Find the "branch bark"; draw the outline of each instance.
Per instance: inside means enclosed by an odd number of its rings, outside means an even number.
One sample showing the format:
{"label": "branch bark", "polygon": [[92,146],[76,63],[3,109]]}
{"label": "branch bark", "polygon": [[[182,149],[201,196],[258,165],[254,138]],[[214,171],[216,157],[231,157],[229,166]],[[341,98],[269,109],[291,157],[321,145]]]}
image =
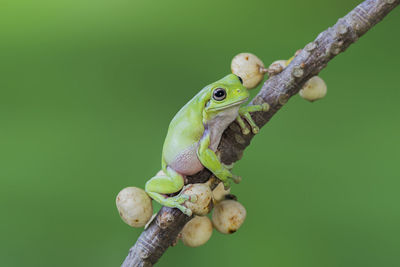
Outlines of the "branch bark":
{"label": "branch bark", "polygon": [[[315,40],[306,45],[287,67],[279,74],[268,79],[250,104],[257,104],[268,103],[270,107],[269,111],[253,113],[252,117],[260,128],[265,125],[278,110],[294,95],[298,92],[307,80],[316,75],[324,68],[330,60],[340,53],[344,52],[347,48],[387,15],[393,9],[399,4],[400,0],[366,0],[341,19],[332,27],[319,34]],[[177,209],[163,207],[158,213],[147,229],[143,231],[136,243],[129,251],[128,255],[122,265],[124,267],[141,266],[151,266],[156,263],[163,254],[175,241],[179,232],[191,218],[183,214]],[[237,123],[232,123],[224,133],[217,151],[223,163],[230,164],[237,161],[242,157],[244,149],[248,146],[254,135],[243,135]],[[201,172],[188,178],[189,183],[196,183],[205,182],[211,177],[211,173],[206,169]]]}

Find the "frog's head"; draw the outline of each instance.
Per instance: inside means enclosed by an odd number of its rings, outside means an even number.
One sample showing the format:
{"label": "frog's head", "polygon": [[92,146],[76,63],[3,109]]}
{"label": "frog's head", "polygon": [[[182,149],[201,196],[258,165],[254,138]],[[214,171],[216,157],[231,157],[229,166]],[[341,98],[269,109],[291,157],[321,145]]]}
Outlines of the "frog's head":
{"label": "frog's head", "polygon": [[237,105],[239,105],[247,100],[249,96],[248,90],[243,86],[241,78],[233,74],[229,74],[223,78],[210,85],[209,84],[210,96],[211,94],[210,100],[207,105],[206,110],[211,111],[216,111],[221,110]]}

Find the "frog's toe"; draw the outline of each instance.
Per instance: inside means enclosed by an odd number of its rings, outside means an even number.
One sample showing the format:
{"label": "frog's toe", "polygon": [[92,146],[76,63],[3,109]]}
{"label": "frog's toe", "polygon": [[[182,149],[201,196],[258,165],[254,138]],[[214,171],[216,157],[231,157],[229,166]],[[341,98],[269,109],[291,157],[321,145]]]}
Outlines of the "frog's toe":
{"label": "frog's toe", "polygon": [[171,201],[172,201],[177,205],[183,204],[186,201],[190,199],[190,196],[183,194],[182,194],[172,197]]}
{"label": "frog's toe", "polygon": [[188,200],[193,203],[197,201],[197,199],[198,199],[196,195],[192,195],[188,197],[190,198]]}
{"label": "frog's toe", "polygon": [[240,176],[234,175],[232,176],[232,180],[235,181],[233,182],[237,184],[241,182],[242,178]]}
{"label": "frog's toe", "polygon": [[185,194],[183,194],[179,196],[180,198],[181,199],[187,201],[185,200],[190,200],[190,196]]}
{"label": "frog's toe", "polygon": [[268,111],[270,106],[269,105],[268,103],[264,103],[260,106],[262,107],[262,111]]}
{"label": "frog's toe", "polygon": [[192,213],[193,214],[191,209],[186,209],[183,213],[190,217],[191,215],[192,217]]}
{"label": "frog's toe", "polygon": [[188,200],[190,200],[190,197],[186,195],[181,196],[177,201],[179,204],[182,204]]}
{"label": "frog's toe", "polygon": [[223,181],[224,189],[227,190],[231,187],[231,184],[229,180],[228,180],[224,182]]}
{"label": "frog's toe", "polygon": [[192,214],[192,210],[182,205],[178,205],[175,207],[182,211],[182,213],[183,213],[188,216],[190,216],[188,217],[192,216],[193,212]]}
{"label": "frog's toe", "polygon": [[257,126],[253,126],[252,129],[253,134],[255,134],[259,133],[259,127]]}
{"label": "frog's toe", "polygon": [[177,195],[181,198],[185,200],[184,201],[196,202],[197,200],[197,196],[195,195],[189,195],[184,193],[181,192],[183,191],[185,190],[183,190],[181,191],[180,195]]}
{"label": "frog's toe", "polygon": [[242,128],[242,132],[244,135],[248,135],[250,132],[250,130],[246,127],[244,128]]}

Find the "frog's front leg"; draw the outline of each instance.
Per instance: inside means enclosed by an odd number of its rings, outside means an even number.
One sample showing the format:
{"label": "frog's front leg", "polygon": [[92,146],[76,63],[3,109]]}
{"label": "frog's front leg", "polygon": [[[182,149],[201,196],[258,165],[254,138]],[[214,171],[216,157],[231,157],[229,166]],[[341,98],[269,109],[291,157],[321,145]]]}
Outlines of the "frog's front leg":
{"label": "frog's front leg", "polygon": [[163,194],[171,194],[180,191],[183,187],[184,183],[184,179],[182,175],[178,173],[170,167],[167,167],[162,169],[166,175],[157,175],[148,181],[145,186],[145,190],[150,197],[159,203],[164,206],[177,208],[181,210],[185,215],[191,216],[192,212],[191,210],[182,205],[186,200],[196,201],[196,199],[187,195],[181,193],[175,196],[171,197],[167,197]]}
{"label": "frog's front leg", "polygon": [[222,181],[226,189],[230,187],[230,178],[236,183],[240,183],[241,179],[240,177],[233,174],[221,163],[214,151],[209,148],[211,141],[209,132],[206,130],[201,139],[199,143],[199,146],[197,151],[197,155],[202,165],[213,173],[216,177]]}
{"label": "frog's front leg", "polygon": [[259,132],[259,128],[255,123],[252,118],[249,112],[264,111],[268,111],[269,107],[270,106],[266,103],[261,104],[263,105],[259,105],[245,106],[240,108],[239,110],[239,114],[236,120],[241,128],[243,134],[247,135],[250,131],[246,125],[241,117],[243,116],[246,121],[248,122],[251,127],[254,134],[256,134]]}

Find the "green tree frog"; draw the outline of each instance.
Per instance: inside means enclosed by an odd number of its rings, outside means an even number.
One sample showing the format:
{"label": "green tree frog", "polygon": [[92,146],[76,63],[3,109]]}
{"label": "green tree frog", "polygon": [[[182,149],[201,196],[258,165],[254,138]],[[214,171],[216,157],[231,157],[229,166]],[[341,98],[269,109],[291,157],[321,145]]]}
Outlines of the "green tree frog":
{"label": "green tree frog", "polygon": [[183,205],[185,201],[195,202],[196,198],[180,193],[171,197],[166,196],[178,192],[183,188],[185,176],[195,174],[205,168],[211,171],[215,176],[221,180],[226,188],[230,187],[231,179],[236,183],[240,182],[241,178],[233,174],[219,159],[215,152],[219,144],[222,134],[229,125],[236,119],[244,134],[248,134],[250,131],[244,122],[242,116],[250,125],[254,134],[258,133],[259,129],[248,112],[268,110],[268,104],[239,107],[249,98],[249,91],[243,86],[241,78],[233,74],[229,74],[223,78],[205,87],[184,106],[174,117],[169,126],[162,153],[162,169],[165,175],[157,175],[149,180],[144,187],[149,196],[164,206],[177,208],[190,217],[193,211]]}

